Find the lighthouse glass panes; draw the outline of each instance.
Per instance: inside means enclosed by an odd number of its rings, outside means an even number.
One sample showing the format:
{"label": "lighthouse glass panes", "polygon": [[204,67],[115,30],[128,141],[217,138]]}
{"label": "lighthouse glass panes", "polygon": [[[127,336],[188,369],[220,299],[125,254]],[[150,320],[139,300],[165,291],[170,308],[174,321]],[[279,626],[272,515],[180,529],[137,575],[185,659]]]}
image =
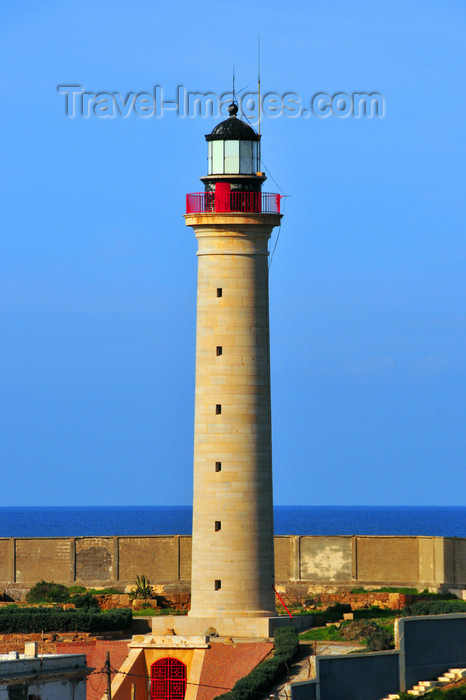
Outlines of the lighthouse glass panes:
{"label": "lighthouse glass panes", "polygon": [[208,174],[255,174],[259,169],[259,144],[257,141],[235,140],[215,140],[208,142]]}

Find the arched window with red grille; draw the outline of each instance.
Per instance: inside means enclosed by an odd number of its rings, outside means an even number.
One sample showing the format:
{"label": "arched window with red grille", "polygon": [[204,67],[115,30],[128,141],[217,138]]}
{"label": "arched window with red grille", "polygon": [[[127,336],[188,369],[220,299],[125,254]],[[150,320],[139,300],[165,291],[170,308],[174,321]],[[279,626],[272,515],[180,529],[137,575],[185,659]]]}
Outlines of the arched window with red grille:
{"label": "arched window with red grille", "polygon": [[186,665],[177,659],[170,657],[166,657],[154,662],[151,666],[151,700],[184,700],[186,691],[187,677]]}

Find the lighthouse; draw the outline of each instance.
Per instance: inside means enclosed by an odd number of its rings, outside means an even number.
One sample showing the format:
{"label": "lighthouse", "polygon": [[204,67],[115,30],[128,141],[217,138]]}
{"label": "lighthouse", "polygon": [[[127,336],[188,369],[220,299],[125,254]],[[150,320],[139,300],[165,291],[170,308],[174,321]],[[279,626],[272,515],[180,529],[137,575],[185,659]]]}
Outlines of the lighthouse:
{"label": "lighthouse", "polygon": [[251,126],[237,117],[237,104],[231,104],[228,119],[218,124],[206,138],[208,149],[208,174],[202,177],[204,192],[187,195],[186,225],[193,229],[198,242],[198,263],[193,514],[191,604],[190,616],[196,618],[275,617],[273,525],[268,262],[268,242],[273,229],[281,220],[279,195],[261,192],[265,177],[260,170],[260,137]]}
{"label": "lighthouse", "polygon": [[280,224],[280,195],[262,192],[265,177],[260,168],[260,137],[251,126],[237,116],[238,108],[235,102],[228,107],[229,117],[220,123],[207,136],[207,174],[201,177],[205,191],[187,194],[185,223],[194,230],[198,245],[197,255],[198,267],[196,352],[191,607],[187,618],[153,619],[153,632],[161,632],[167,625],[178,634],[204,634],[213,629],[222,635],[269,636],[272,628],[271,619],[275,617],[271,418],[268,266],[269,257],[268,244],[273,228]]}

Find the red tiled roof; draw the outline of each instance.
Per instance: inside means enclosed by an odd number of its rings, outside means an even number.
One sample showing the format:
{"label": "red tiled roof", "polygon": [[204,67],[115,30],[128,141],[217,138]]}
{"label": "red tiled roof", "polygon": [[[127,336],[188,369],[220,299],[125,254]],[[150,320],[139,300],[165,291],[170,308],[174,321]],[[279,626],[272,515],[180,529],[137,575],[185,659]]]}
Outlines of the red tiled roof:
{"label": "red tiled roof", "polygon": [[200,678],[200,686],[196,700],[212,700],[217,696],[230,690],[239,679],[246,675],[258,665],[273,650],[273,644],[266,642],[244,642],[235,644],[212,643],[210,648],[206,650]]}
{"label": "red tiled roof", "polygon": [[[211,643],[211,648],[206,650],[200,680],[200,686],[196,700],[212,700],[217,696],[231,689],[238,680],[247,674],[269,655],[273,648],[273,644],[266,642],[248,642],[233,644],[219,643]],[[104,667],[107,651],[109,651],[111,664],[113,668],[119,669],[128,655],[128,641],[119,641],[92,640],[79,642],[57,643],[57,653],[65,653],[86,654],[87,665],[99,671]],[[106,675],[94,673],[87,678],[87,700],[101,700],[106,688]]]}
{"label": "red tiled roof", "polygon": [[[106,659],[107,650],[110,652],[110,661],[113,668],[119,669],[128,655],[128,648],[129,640],[121,641],[90,640],[85,642],[56,643],[57,653],[65,653],[86,654],[87,662],[88,666],[100,671],[103,667]],[[95,673],[87,677],[87,700],[100,700],[106,689],[106,675]]]}

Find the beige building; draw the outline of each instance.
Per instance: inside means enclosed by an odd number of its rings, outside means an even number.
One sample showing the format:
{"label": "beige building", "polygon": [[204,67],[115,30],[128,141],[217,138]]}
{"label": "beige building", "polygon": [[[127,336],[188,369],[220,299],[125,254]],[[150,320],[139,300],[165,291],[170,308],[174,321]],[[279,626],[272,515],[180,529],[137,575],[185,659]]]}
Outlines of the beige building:
{"label": "beige building", "polygon": [[93,669],[87,667],[85,654],[37,654],[37,642],[30,642],[25,644],[25,653],[20,654],[16,651],[12,651],[7,654],[0,654],[0,700],[37,700],[65,700],[86,699],[86,679]]}

